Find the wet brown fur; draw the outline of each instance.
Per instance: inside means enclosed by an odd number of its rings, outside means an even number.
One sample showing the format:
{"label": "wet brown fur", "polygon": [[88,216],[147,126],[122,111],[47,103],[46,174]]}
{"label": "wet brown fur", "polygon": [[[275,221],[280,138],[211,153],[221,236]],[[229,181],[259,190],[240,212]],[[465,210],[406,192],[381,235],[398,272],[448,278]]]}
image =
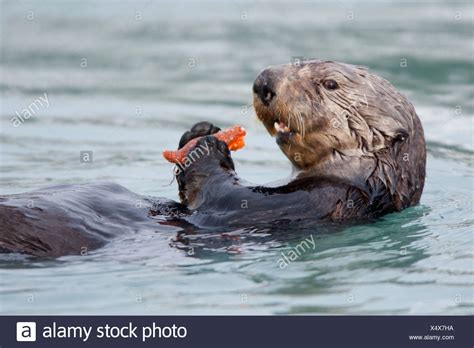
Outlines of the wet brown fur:
{"label": "wet brown fur", "polygon": [[[274,121],[284,121],[295,134],[290,141],[279,145],[296,169],[299,177],[318,175],[347,179],[358,186],[366,186],[371,190],[388,189],[398,210],[418,203],[424,186],[426,155],[425,142],[421,123],[412,104],[386,80],[369,72],[367,68],[330,61],[311,60],[298,65],[290,64],[267,68],[264,73],[272,79],[275,95],[268,105],[264,105],[258,96],[254,95],[254,105],[257,115],[271,135],[275,135]],[[340,88],[334,90],[327,90],[322,83],[329,79],[335,80]]]}

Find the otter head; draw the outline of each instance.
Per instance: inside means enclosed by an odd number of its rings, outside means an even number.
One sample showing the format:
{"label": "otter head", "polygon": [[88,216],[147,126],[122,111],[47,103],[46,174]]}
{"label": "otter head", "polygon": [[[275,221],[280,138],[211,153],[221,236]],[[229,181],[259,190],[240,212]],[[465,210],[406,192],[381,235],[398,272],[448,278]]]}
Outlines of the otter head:
{"label": "otter head", "polygon": [[294,166],[299,176],[327,176],[350,180],[356,185],[377,191],[383,186],[392,196],[397,209],[418,203],[424,183],[426,155],[423,129],[412,104],[387,81],[369,72],[366,68],[330,61],[309,60],[296,64],[281,65],[265,69],[258,75],[253,87],[256,114],[270,134],[275,137],[278,145]]}

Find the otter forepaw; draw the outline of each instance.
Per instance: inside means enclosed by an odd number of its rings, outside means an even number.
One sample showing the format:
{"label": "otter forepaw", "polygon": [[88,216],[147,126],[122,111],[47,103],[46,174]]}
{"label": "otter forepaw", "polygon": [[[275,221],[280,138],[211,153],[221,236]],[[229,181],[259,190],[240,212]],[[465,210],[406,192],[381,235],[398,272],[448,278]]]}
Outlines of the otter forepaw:
{"label": "otter forepaw", "polygon": [[204,150],[208,157],[211,157],[218,160],[221,167],[234,170],[234,164],[231,155],[230,151],[226,143],[217,139],[216,137],[212,136],[205,136],[198,140],[196,147],[200,148],[200,149]]}
{"label": "otter forepaw", "polygon": [[221,129],[220,128],[215,126],[212,123],[204,121],[203,122],[199,122],[194,125],[191,129],[190,131],[186,131],[182,136],[179,142],[179,144],[178,148],[181,149],[187,143],[191,140],[198,137],[209,135],[211,135],[220,131]]}
{"label": "otter forepaw", "polygon": [[234,164],[226,143],[219,140],[215,136],[207,135],[200,138],[192,149],[188,153],[183,163],[177,166],[175,174],[178,183],[180,199],[183,204],[187,205],[194,201],[196,194],[202,185],[203,180],[207,179],[216,175],[223,170],[234,170]]}

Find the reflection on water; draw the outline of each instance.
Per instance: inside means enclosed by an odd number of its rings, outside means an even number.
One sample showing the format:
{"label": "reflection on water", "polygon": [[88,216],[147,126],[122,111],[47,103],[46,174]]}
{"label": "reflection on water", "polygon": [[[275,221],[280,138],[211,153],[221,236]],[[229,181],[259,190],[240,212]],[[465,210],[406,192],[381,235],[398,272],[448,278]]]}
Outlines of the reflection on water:
{"label": "reflection on water", "polygon": [[[251,182],[266,183],[288,175],[288,162],[255,119],[251,104],[251,83],[260,70],[269,65],[289,62],[292,57],[315,57],[365,65],[385,77],[412,100],[423,123],[428,143],[427,181],[420,206],[362,224],[347,225],[280,222],[233,231],[198,231],[168,224],[137,234],[126,234],[102,248],[85,256],[64,257],[56,260],[29,259],[18,255],[2,255],[0,262],[0,312],[5,313],[150,313],[158,314],[251,313],[413,313],[473,314],[473,160],[472,123],[474,95],[472,53],[472,4],[466,1],[393,4],[389,2],[335,2],[310,1],[269,3],[237,1],[226,3],[207,1],[190,2],[48,1],[38,4],[28,1],[2,2],[1,121],[2,194],[22,192],[53,184],[113,181],[143,195],[178,198],[170,166],[161,158],[160,151],[175,144],[184,130],[197,121],[208,120],[224,127],[239,123],[248,129],[246,149],[233,154],[238,173]],[[13,127],[11,118],[46,92],[50,103],[17,127]],[[280,269],[278,261],[308,238],[314,239],[314,247],[305,248],[286,268]],[[93,151],[93,162],[79,162],[79,151]]]}

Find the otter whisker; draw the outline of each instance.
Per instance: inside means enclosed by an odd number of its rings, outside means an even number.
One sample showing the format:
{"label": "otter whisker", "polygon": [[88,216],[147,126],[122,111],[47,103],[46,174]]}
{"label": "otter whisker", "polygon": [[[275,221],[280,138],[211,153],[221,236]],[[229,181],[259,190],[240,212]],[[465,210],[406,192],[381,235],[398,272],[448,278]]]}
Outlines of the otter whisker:
{"label": "otter whisker", "polygon": [[292,129],[291,128],[291,126],[292,120],[294,116],[293,112],[289,112],[288,115],[288,126],[287,124],[288,128]]}
{"label": "otter whisker", "polygon": [[300,112],[298,110],[297,113],[293,114],[295,115],[296,127],[297,131],[300,132],[301,132],[300,116]]}
{"label": "otter whisker", "polygon": [[298,114],[298,129],[302,137],[303,139],[305,135],[305,125],[303,119],[302,113],[300,111]]}
{"label": "otter whisker", "polygon": [[304,139],[305,127],[303,120],[303,116],[300,112],[299,118],[300,118],[301,131],[301,135]]}

